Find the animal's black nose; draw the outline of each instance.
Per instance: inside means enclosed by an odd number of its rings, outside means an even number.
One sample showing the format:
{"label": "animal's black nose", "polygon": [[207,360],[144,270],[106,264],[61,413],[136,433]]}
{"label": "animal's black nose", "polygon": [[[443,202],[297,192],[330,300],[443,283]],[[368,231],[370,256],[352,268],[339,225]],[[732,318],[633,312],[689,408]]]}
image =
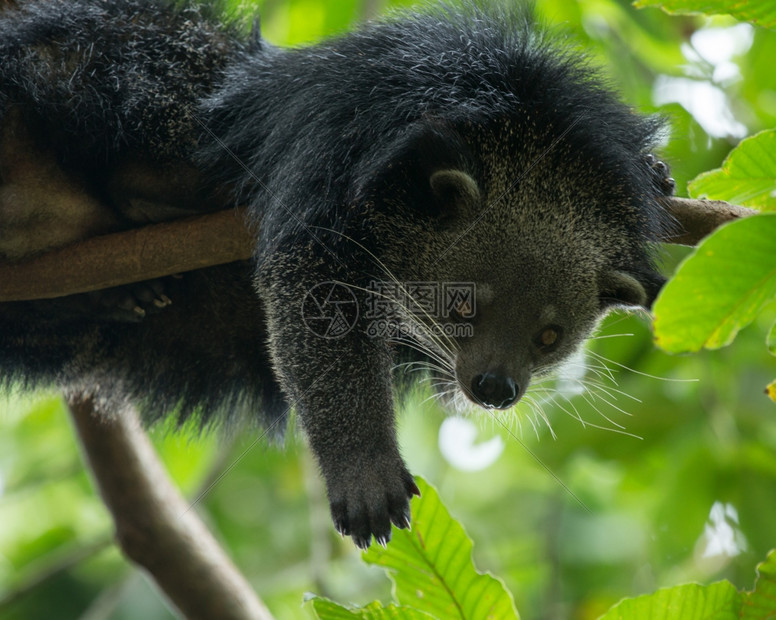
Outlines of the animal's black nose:
{"label": "animal's black nose", "polygon": [[489,372],[477,375],[473,378],[471,386],[472,394],[482,406],[500,409],[504,409],[514,404],[517,399],[519,390],[517,385],[514,380],[510,377]]}

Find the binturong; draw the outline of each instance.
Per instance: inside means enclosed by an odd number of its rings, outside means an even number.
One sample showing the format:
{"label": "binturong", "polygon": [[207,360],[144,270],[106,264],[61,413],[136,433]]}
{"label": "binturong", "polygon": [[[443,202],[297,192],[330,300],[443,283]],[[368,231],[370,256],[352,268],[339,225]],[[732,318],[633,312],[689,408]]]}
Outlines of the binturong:
{"label": "binturong", "polygon": [[651,155],[662,129],[659,119],[637,115],[619,101],[577,50],[536,25],[526,7],[474,2],[454,7],[435,5],[370,23],[351,33],[308,47],[281,50],[234,24],[220,22],[217,9],[153,0],[22,0],[0,11],[0,259],[12,262],[95,235],[236,205],[247,205],[256,231],[255,259],[96,293],[47,300],[0,304],[0,372],[6,386],[51,386],[92,395],[107,413],[136,405],[150,420],[169,413],[208,421],[245,416],[280,434],[290,409],[296,412],[325,479],[335,528],[362,548],[389,541],[392,523],[402,529],[410,524],[409,498],[418,491],[396,445],[394,375],[401,361],[414,361],[427,368],[445,399],[488,409],[510,409],[537,378],[549,374],[574,353],[610,308],[649,308],[664,281],[653,264],[654,243],[665,236],[669,219],[657,199],[674,191],[666,166]]}

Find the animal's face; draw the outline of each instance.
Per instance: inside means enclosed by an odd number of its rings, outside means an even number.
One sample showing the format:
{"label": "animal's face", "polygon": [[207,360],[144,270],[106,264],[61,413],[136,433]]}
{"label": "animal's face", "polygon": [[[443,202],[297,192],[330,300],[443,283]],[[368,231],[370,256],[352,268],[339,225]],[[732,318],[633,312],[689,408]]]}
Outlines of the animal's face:
{"label": "animal's face", "polygon": [[531,230],[529,225],[511,231],[498,223],[499,213],[485,214],[468,232],[457,231],[458,237],[450,242],[447,251],[439,246],[426,256],[420,271],[420,282],[439,282],[437,314],[415,312],[411,319],[424,325],[426,330],[415,330],[422,344],[436,353],[435,357],[459,392],[476,404],[489,408],[509,408],[521,398],[534,377],[550,372],[572,354],[591,333],[598,321],[613,303],[636,305],[645,301],[645,294],[638,282],[629,275],[611,269],[595,247],[587,244],[583,232],[570,227],[560,228],[562,222],[544,221],[549,230]]}
{"label": "animal's face", "polygon": [[[454,350],[454,373],[459,390],[470,400],[483,407],[504,408],[512,406],[525,392],[533,376],[549,371],[571,354],[590,333],[601,314],[594,280],[582,266],[549,265],[514,248],[506,247],[480,264],[447,265],[451,280],[455,272],[472,284],[474,303],[453,314],[453,322],[464,322],[469,331],[459,331]],[[464,313],[471,308],[470,316],[464,319]]]}
{"label": "animal's face", "polygon": [[[618,266],[633,247],[623,222],[608,222],[582,201],[596,198],[558,174],[550,174],[540,165],[519,179],[501,169],[488,171],[478,180],[460,167],[432,171],[427,180],[432,199],[445,204],[438,216],[394,223],[390,252],[408,258],[396,271],[407,286],[402,292],[403,319],[410,327],[407,331],[426,352],[441,391],[452,391],[485,408],[509,408],[523,396],[533,378],[549,373],[573,354],[612,305],[644,306],[648,296],[638,279]],[[424,294],[422,286],[427,286],[425,293],[437,295],[434,306],[414,297]],[[408,343],[406,334],[399,342]]]}

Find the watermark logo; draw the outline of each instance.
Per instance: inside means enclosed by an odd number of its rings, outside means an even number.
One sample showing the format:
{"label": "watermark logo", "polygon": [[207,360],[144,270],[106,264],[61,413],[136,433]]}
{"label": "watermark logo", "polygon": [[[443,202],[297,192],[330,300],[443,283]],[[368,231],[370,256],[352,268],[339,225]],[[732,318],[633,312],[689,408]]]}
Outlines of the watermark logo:
{"label": "watermark logo", "polygon": [[355,326],[359,316],[359,310],[357,298],[351,288],[346,285],[335,282],[323,282],[310,289],[303,300],[302,309],[303,321],[309,330],[321,338],[335,339],[343,337]]}
{"label": "watermark logo", "polygon": [[460,319],[466,320],[470,320],[474,318],[476,314],[476,306],[475,283],[470,283],[459,282],[455,283],[443,283],[442,288],[443,306],[446,317],[453,316]]}
{"label": "watermark logo", "polygon": [[[463,338],[473,336],[473,325],[470,321],[476,314],[475,284],[470,282],[412,282],[378,281],[369,282],[363,308],[364,329],[369,337],[377,337],[427,339],[440,337],[447,338]],[[349,333],[359,319],[359,303],[353,290],[345,284],[334,282],[325,282],[312,287],[303,301],[302,313],[305,324],[310,331],[321,337],[333,339],[340,338]]]}
{"label": "watermark logo", "polygon": [[367,336],[389,338],[399,340],[407,340],[424,341],[453,338],[468,338],[473,336],[473,325],[469,323],[411,323],[389,319],[374,319],[367,324],[366,329]]}
{"label": "watermark logo", "polygon": [[367,299],[366,319],[399,319],[402,314],[415,316],[420,319],[427,318],[433,320],[450,318],[468,320],[472,319],[476,314],[476,305],[475,284],[471,282],[409,282],[403,283],[387,281],[371,281],[368,288],[371,294]]}

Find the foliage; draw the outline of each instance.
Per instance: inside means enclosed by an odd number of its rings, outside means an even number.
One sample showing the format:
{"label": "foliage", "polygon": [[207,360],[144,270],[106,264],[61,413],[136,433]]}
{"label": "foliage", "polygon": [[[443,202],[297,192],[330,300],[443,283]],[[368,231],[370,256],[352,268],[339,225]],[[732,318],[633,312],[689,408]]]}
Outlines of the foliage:
{"label": "foliage", "polygon": [[757,566],[757,578],[754,590],[750,592],[738,592],[730,582],[722,581],[705,586],[697,584],[690,584],[659,590],[653,594],[621,601],[599,620],[703,620],[707,619],[722,620],[765,620],[776,618],[776,551],[771,551],[766,560]]}
{"label": "foliage", "polygon": [[711,197],[766,211],[776,211],[776,130],[767,130],[744,140],[733,150],[723,163],[721,168],[699,175],[689,185],[690,194],[695,197]]}
{"label": "foliage", "polygon": [[[434,482],[473,540],[476,563],[500,575],[523,618],[591,620],[607,613],[637,613],[638,607],[666,596],[686,599],[681,582],[713,583],[693,588],[708,599],[733,588],[714,584],[727,579],[744,600],[740,618],[764,618],[762,606],[774,597],[774,555],[763,564],[754,594],[747,596],[754,566],[776,543],[776,413],[761,389],[774,379],[773,359],[763,341],[776,353],[775,310],[766,304],[730,347],[677,358],[655,349],[644,320],[617,314],[605,322],[576,374],[560,381],[561,396],[534,395],[538,408],[523,407],[509,420],[485,418],[473,430],[474,442],[445,447],[446,422],[426,391],[410,399],[400,420],[400,441],[410,469]],[[767,140],[776,122],[776,32],[734,24],[730,18],[671,16],[654,9],[634,10],[623,0],[536,0],[537,9],[547,21],[569,31],[635,108],[668,115],[672,132],[663,150],[681,191],[696,177],[691,190],[711,197],[756,195],[758,209],[768,205],[767,177],[754,166],[771,166],[774,150],[763,143],[742,159],[732,153],[719,173],[697,176],[718,166],[741,136],[763,131],[751,141]],[[157,594],[111,547],[111,523],[83,472],[63,406],[54,395],[0,399],[0,617],[10,619],[90,617],[160,620],[172,617]],[[251,433],[226,441],[196,434],[169,434],[158,428],[153,437],[169,468],[267,604],[278,619],[310,618],[313,605],[301,605],[303,592],[311,590],[330,600],[313,603],[333,610],[337,600],[353,602],[339,617],[405,617],[407,600],[396,606],[381,569],[364,565],[352,545],[333,536],[325,498],[314,467],[292,431],[285,449],[255,441]],[[299,44],[347,29],[356,20],[408,2],[369,0],[267,0],[253,4],[229,0],[233,11],[260,11],[263,32],[274,44]],[[760,269],[767,263],[767,239],[755,259],[752,237],[739,238],[752,224],[742,222],[719,232],[715,246],[735,237],[735,260],[750,258]],[[715,112],[729,121],[714,132],[694,104],[700,97],[681,97],[681,88],[699,87],[714,95]],[[714,12],[757,11],[762,24],[773,23],[773,2],[717,3]],[[462,458],[496,442],[503,450],[486,464],[474,467]],[[667,274],[687,256],[680,248],[662,250]],[[685,327],[703,321],[703,308],[686,311]],[[723,38],[712,47],[715,57],[700,43],[708,34]],[[677,88],[656,104],[660,83]],[[699,11],[699,4],[683,3],[683,11]],[[606,612],[625,597],[637,597],[614,610]],[[715,294],[733,290],[718,283]],[[744,324],[739,316],[730,334]]]}
{"label": "foliage", "polygon": [[[680,265],[671,281],[663,289],[654,307],[655,319],[654,324],[656,344],[668,352],[698,351],[702,347],[713,349],[729,345],[740,330],[750,324],[762,309],[776,300],[776,214],[765,213],[728,224],[711,235]],[[768,130],[742,141],[725,160],[721,168],[700,175],[688,185],[692,196],[726,200],[768,211],[776,210],[776,130]],[[765,344],[772,353],[776,322]],[[776,402],[773,381],[765,387],[766,393]]]}
{"label": "foliage", "polygon": [[702,347],[713,349],[729,345],[740,329],[750,324],[765,306],[776,299],[776,214],[764,214],[732,222],[703,241],[694,253],[683,262],[670,282],[664,289],[655,305],[655,340],[657,345],[670,352],[698,351]]}
{"label": "foliage", "polygon": [[763,27],[776,28],[776,11],[772,2],[733,2],[729,0],[638,0],[635,5],[643,7],[650,6],[662,8],[670,12],[679,14],[696,13],[709,15],[720,14],[729,14],[741,20],[748,21]]}
{"label": "foliage", "polygon": [[732,620],[739,617],[740,601],[741,596],[732,584],[723,581],[704,586],[697,584],[690,584],[659,590],[656,593],[622,601],[601,618],[601,620],[667,620],[671,619],[692,620],[704,620],[712,618],[716,620]]}
{"label": "foliage", "polygon": [[[344,620],[349,618],[410,620],[428,618],[477,620],[518,619],[511,596],[499,579],[476,572],[471,554],[472,544],[461,525],[451,517],[440,501],[436,490],[418,477],[422,497],[412,499],[413,514],[417,515],[413,532],[394,529],[394,537],[385,550],[371,549],[363,555],[365,561],[383,566],[394,584],[393,597],[400,605],[382,606],[379,600],[360,608],[346,608],[326,599],[311,597],[313,607],[320,620]],[[736,620],[776,618],[776,549],[757,568],[758,577],[753,592],[740,592],[727,580],[706,585],[690,584],[661,589],[654,593],[624,600],[612,607],[600,620]]]}
{"label": "foliage", "polygon": [[[452,519],[433,488],[421,478],[416,478],[422,496],[412,500],[413,527],[411,531],[394,529],[392,541],[383,550],[373,546],[364,555],[364,561],[384,567],[393,583],[393,598],[402,606],[401,617],[409,617],[417,611],[435,618],[472,618],[515,620],[519,618],[511,595],[500,580],[490,575],[477,572],[472,561],[472,543],[460,523]],[[339,616],[332,615],[316,600],[313,604],[320,618],[332,620]]]}
{"label": "foliage", "polygon": [[318,617],[327,620],[352,620],[356,619],[373,620],[430,620],[435,618],[417,609],[390,605],[384,607],[378,602],[374,602],[364,607],[357,609],[348,609],[330,600],[316,597],[312,599],[313,608]]}
{"label": "foliage", "polygon": [[363,556],[366,562],[384,567],[393,581],[393,595],[401,604],[419,606],[424,611],[441,618],[457,616],[514,619],[518,618],[511,595],[505,590],[504,583],[490,575],[477,572],[472,563],[472,543],[461,525],[453,519],[440,501],[437,492],[422,479],[418,478],[418,483],[423,499],[415,498],[413,509],[413,526],[411,531],[405,530],[396,532],[392,543],[384,549],[373,547]]}

